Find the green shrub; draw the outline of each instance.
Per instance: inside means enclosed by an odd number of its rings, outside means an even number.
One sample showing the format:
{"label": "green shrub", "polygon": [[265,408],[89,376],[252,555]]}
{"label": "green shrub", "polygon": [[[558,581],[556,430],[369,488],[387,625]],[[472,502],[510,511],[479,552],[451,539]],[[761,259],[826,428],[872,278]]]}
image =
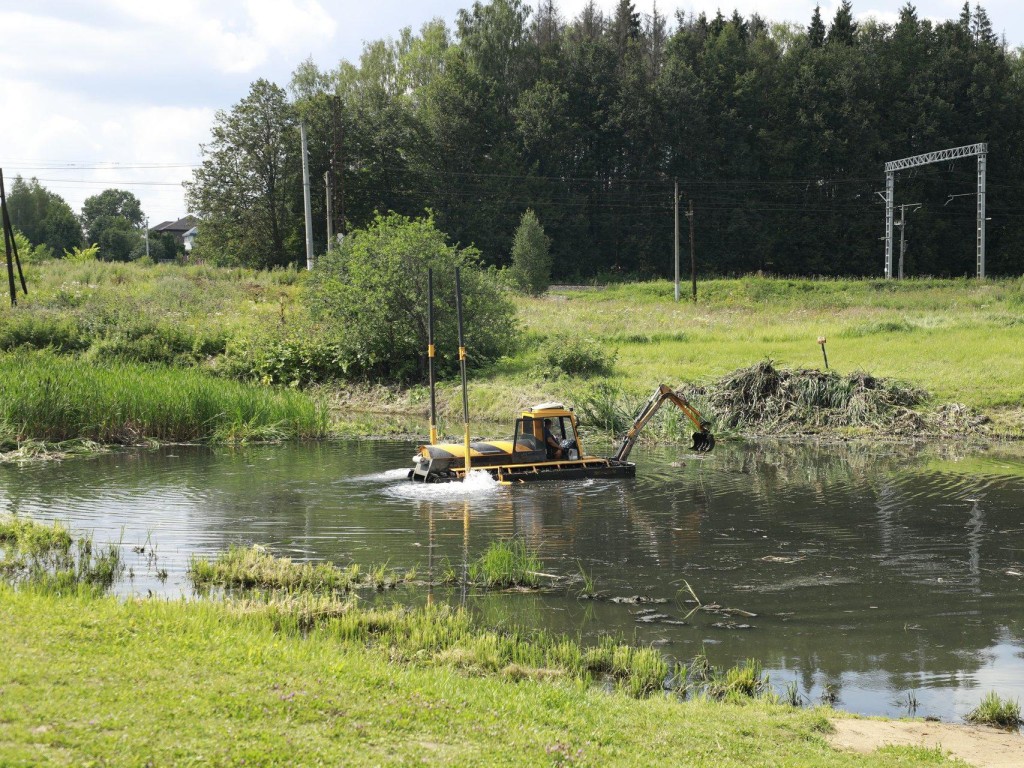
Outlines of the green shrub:
{"label": "green shrub", "polygon": [[90,350],[90,358],[101,361],[112,360],[128,362],[190,365],[209,357],[223,353],[227,343],[226,335],[222,333],[205,334],[183,325],[139,319],[123,325],[117,324],[109,332],[108,336],[95,342]]}
{"label": "green shrub", "polygon": [[344,378],[347,371],[348,360],[344,346],[337,342],[314,336],[291,335],[279,338],[263,337],[243,340],[230,346],[218,367],[218,371],[225,376],[262,383],[297,387]]}
{"label": "green shrub", "polygon": [[394,213],[377,217],[367,229],[351,232],[342,246],[321,257],[313,271],[304,296],[315,319],[343,330],[337,338],[346,376],[394,382],[424,381],[426,377],[427,323],[427,268],[434,268],[437,366],[440,375],[451,374],[459,369],[454,290],[454,270],[461,267],[461,274],[468,364],[475,367],[489,363],[513,350],[516,339],[515,308],[500,288],[495,270],[482,270],[478,250],[448,245],[447,236],[435,228],[432,218],[411,219]]}
{"label": "green shrub", "polygon": [[598,375],[606,375],[611,374],[617,354],[608,350],[597,341],[580,336],[559,335],[549,338],[542,348],[542,353],[546,362],[555,373],[559,372],[574,376],[584,377]]}

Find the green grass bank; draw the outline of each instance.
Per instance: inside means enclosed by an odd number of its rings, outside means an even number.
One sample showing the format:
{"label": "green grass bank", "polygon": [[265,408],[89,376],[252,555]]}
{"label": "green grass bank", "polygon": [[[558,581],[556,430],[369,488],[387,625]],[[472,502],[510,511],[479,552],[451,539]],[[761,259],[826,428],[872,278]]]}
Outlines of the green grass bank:
{"label": "green grass bank", "polygon": [[[955,402],[994,418],[991,434],[1021,438],[1024,427],[1024,279],[974,280],[911,279],[906,281],[790,279],[754,276],[700,281],[698,301],[674,301],[670,281],[553,288],[541,297],[515,296],[521,340],[515,353],[471,374],[470,401],[473,422],[508,426],[516,409],[545,399],[577,403],[601,398],[629,411],[639,405],[659,383],[713,386],[726,375],[770,358],[779,369],[825,368],[817,338],[824,336],[831,369],[844,376],[860,371],[898,381],[929,393],[917,408],[924,412]],[[56,260],[27,266],[30,292],[15,309],[0,309],[0,361],[20,353],[81,362],[145,394],[162,375],[189,388],[193,372],[211,393],[219,382],[236,383],[254,407],[225,406],[213,414],[198,401],[174,404],[177,416],[158,413],[164,392],[146,406],[147,437],[164,440],[310,436],[322,428],[274,428],[294,418],[269,415],[266,391],[298,390],[330,403],[331,433],[378,434],[423,432],[428,400],[425,387],[398,388],[344,379],[335,357],[334,330],[315,324],[302,297],[307,274],[292,270],[266,272],[193,266],[94,263],[76,264]],[[118,425],[109,410],[120,406],[106,398],[103,414],[85,414],[93,393],[84,387],[65,436],[117,442],[132,438],[136,417]],[[461,401],[456,380],[440,383],[441,427],[461,431]],[[52,439],[53,426],[44,419],[33,425],[23,421],[12,430],[17,439]],[[21,397],[11,378],[18,366],[0,362],[0,380]],[[6,436],[12,435],[11,415],[4,413]],[[268,412],[262,421],[245,414]],[[16,408],[31,412],[31,401]]]}
{"label": "green grass bank", "polygon": [[305,631],[283,622],[273,610],[252,605],[203,601],[119,600],[82,594],[59,595],[2,585],[0,589],[0,623],[4,628],[4,650],[0,661],[0,763],[11,766],[64,765],[521,765],[912,766],[949,765],[937,750],[902,747],[863,756],[836,751],[826,743],[827,713],[756,701],[727,703],[699,699],[683,702],[663,696],[638,699],[553,675],[513,676],[460,666],[457,658],[396,658],[388,644],[348,640],[329,623]]}

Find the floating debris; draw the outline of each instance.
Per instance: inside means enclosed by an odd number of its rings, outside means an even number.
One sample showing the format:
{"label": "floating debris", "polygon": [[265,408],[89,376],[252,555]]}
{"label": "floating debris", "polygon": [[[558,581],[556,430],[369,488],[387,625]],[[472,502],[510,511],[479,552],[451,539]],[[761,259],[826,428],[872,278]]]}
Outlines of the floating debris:
{"label": "floating debris", "polygon": [[749,630],[754,628],[752,625],[743,623],[729,622],[714,622],[711,626],[715,628],[729,630]]}
{"label": "floating debris", "polygon": [[659,622],[672,618],[666,614],[658,613],[651,613],[645,615],[636,617],[635,621],[639,623],[652,623]]}
{"label": "floating debris", "polygon": [[662,604],[668,602],[667,598],[654,598],[646,596],[636,595],[631,596],[616,596],[608,598],[609,602],[620,604],[628,604],[632,605],[643,604]]}
{"label": "floating debris", "polygon": [[762,561],[772,563],[776,563],[789,564],[801,561],[805,559],[805,556],[785,556],[769,555],[761,558]]}

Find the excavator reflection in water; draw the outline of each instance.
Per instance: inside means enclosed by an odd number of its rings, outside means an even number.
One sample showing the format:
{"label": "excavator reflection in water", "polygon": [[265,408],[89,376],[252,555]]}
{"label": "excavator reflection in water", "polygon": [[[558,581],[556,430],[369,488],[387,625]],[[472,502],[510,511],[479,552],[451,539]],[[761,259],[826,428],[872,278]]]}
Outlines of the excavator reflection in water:
{"label": "excavator reflection in water", "polygon": [[639,411],[631,426],[622,437],[615,454],[610,457],[598,457],[585,454],[578,431],[578,421],[572,408],[553,402],[539,404],[523,412],[516,420],[512,441],[499,441],[433,444],[421,445],[413,459],[414,465],[408,478],[422,482],[444,482],[462,480],[466,473],[466,455],[468,447],[470,468],[487,472],[499,482],[508,483],[541,480],[558,480],[588,478],[626,478],[635,476],[636,465],[627,459],[642,429],[666,401],[674,403],[696,427],[691,448],[699,452],[710,452],[715,444],[709,422],[683,397],[662,383]]}

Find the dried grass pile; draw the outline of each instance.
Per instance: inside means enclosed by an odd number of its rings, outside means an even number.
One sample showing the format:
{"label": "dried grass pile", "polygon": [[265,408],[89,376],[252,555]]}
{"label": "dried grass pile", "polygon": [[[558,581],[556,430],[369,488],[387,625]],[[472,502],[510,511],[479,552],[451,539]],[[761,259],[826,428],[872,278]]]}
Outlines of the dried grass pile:
{"label": "dried grass pile", "polygon": [[751,367],[736,370],[705,391],[703,399],[716,418],[716,428],[725,428],[753,434],[813,432],[846,428],[868,427],[894,434],[905,434],[923,429],[926,421],[914,408],[928,400],[927,391],[860,372],[842,376],[834,372],[779,369],[768,359]]}

